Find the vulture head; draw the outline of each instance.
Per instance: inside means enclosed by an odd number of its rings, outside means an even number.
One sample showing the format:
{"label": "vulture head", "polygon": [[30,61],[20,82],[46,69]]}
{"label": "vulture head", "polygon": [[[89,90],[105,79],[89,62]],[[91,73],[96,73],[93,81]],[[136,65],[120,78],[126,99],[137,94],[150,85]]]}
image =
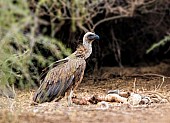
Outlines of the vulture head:
{"label": "vulture head", "polygon": [[90,32],[88,32],[84,35],[83,40],[83,44],[87,44],[87,43],[91,44],[94,40],[99,40],[99,36],[94,33]]}
{"label": "vulture head", "polygon": [[84,35],[83,40],[83,45],[86,49],[87,51],[85,55],[85,59],[89,57],[92,52],[92,43],[94,40],[98,40],[99,38],[99,36],[94,33],[90,32],[88,32]]}

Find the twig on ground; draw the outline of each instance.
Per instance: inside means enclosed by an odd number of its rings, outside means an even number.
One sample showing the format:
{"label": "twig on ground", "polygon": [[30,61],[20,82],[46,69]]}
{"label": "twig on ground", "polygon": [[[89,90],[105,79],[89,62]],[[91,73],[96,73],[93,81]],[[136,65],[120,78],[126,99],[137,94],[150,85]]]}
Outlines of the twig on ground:
{"label": "twig on ground", "polygon": [[166,78],[170,78],[170,77],[165,76],[160,74],[149,73],[147,74],[142,74],[145,76],[151,76],[162,77],[163,79]]}

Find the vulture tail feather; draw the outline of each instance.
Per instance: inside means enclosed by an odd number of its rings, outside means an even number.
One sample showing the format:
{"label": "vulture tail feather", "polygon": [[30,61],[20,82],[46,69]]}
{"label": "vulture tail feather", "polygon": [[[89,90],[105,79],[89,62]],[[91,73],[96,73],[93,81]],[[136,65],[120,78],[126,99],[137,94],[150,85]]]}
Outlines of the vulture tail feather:
{"label": "vulture tail feather", "polygon": [[[65,82],[61,82],[61,80],[58,80],[58,82],[54,82],[50,84],[45,83],[44,82],[35,94],[33,98],[33,101],[38,103],[49,102],[55,99],[55,98],[59,98],[65,95],[65,91],[70,87],[74,78],[74,76],[72,76],[67,80],[66,84]],[[62,84],[65,83],[65,85]]]}

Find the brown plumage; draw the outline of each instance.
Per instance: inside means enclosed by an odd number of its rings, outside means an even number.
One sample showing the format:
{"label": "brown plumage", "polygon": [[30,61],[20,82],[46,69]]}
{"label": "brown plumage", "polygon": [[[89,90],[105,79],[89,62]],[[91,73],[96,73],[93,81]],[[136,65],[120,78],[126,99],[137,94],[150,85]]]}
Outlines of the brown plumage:
{"label": "brown plumage", "polygon": [[58,61],[57,62],[58,65],[49,71],[46,76],[36,93],[34,94],[33,101],[37,103],[49,102],[55,99],[58,100],[65,96],[65,92],[71,93],[70,94],[68,97],[68,103],[69,105],[72,103],[71,98],[73,92],[78,86],[82,80],[83,79],[84,71],[86,66],[86,62],[85,59],[87,59],[90,55],[92,52],[92,43],[95,39],[99,39],[99,36],[93,33],[89,32],[88,32],[84,35],[83,40],[83,45],[79,46],[75,52],[66,58]]}

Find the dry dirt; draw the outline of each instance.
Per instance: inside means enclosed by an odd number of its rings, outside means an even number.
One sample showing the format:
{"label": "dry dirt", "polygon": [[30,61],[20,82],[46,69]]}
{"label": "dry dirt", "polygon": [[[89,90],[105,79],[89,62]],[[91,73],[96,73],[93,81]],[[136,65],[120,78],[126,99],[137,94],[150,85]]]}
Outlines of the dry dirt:
{"label": "dry dirt", "polygon": [[[87,123],[91,122],[102,123],[126,123],[170,123],[170,103],[155,103],[148,105],[135,106],[135,107],[126,104],[114,103],[108,109],[104,109],[99,105],[95,104],[87,105],[74,105],[68,108],[66,98],[64,98],[58,102],[53,102],[40,104],[35,106],[30,105],[32,101],[32,97],[34,90],[27,91],[23,91],[17,90],[16,93],[17,95],[15,99],[8,99],[4,97],[0,97],[0,123],[52,123],[56,122],[65,123],[70,122],[77,123]],[[76,92],[76,94],[80,97],[92,96],[93,94],[97,94],[101,95],[106,94],[108,90],[117,89],[127,91],[144,91],[142,92],[150,91],[159,93],[169,100],[170,98],[170,78],[166,77],[170,75],[170,65],[162,63],[162,64],[155,66],[151,67],[131,68],[122,68],[124,69],[116,68],[104,68],[102,69],[100,77],[97,78],[98,81],[94,82],[93,76],[85,77],[82,83]]]}

